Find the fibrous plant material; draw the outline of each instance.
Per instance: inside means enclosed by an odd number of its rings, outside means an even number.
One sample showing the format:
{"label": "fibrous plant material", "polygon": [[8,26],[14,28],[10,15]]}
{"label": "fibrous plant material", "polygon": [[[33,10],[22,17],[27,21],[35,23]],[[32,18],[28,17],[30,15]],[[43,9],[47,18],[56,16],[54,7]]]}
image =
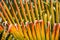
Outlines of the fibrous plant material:
{"label": "fibrous plant material", "polygon": [[2,18],[2,22],[0,22],[0,40],[60,40],[59,37],[60,39],[60,25],[59,21],[60,23],[60,17],[59,19],[60,13],[60,2],[57,0],[56,1],[50,0],[28,0],[30,1],[26,0],[22,1],[24,0],[1,0],[0,3],[0,17]]}

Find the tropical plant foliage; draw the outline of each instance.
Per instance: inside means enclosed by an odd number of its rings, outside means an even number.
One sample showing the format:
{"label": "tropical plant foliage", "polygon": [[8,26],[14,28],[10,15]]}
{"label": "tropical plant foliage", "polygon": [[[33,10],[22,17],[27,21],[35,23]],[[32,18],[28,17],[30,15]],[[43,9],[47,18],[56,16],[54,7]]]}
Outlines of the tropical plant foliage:
{"label": "tropical plant foliage", "polygon": [[1,0],[0,3],[0,40],[60,40],[60,1],[58,0]]}

